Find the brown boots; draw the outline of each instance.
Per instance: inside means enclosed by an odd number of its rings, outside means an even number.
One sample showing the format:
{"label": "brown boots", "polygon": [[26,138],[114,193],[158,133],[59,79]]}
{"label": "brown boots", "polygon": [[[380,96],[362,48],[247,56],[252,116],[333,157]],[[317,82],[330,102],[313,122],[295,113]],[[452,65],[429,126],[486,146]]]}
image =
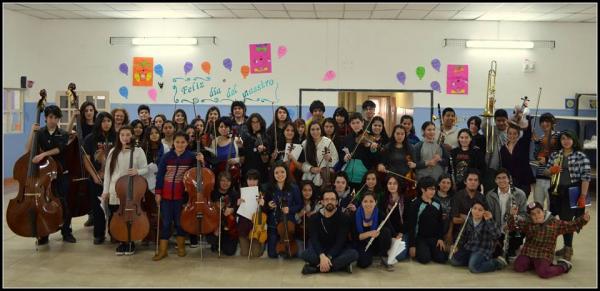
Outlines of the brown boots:
{"label": "brown boots", "polygon": [[569,261],[571,261],[573,254],[573,248],[571,247],[566,247],[566,246],[561,249],[555,252],[555,256],[563,257],[565,259]]}
{"label": "brown boots", "polygon": [[154,261],[158,261],[168,256],[168,240],[160,240],[159,243],[159,251],[153,258]]}
{"label": "brown boots", "polygon": [[178,256],[182,257],[186,256],[185,245],[185,237],[183,236],[178,236],[176,237],[177,245],[177,252]]}

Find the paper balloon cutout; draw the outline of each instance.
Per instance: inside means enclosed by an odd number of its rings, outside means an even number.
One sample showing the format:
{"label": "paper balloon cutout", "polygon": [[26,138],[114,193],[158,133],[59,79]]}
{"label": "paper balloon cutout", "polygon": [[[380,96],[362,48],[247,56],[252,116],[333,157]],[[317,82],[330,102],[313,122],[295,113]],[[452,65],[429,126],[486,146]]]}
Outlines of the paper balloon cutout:
{"label": "paper balloon cutout", "polygon": [[278,58],[281,58],[286,55],[287,51],[287,47],[282,45],[278,47]]}
{"label": "paper balloon cutout", "polygon": [[207,74],[210,74],[211,69],[211,65],[208,61],[204,61],[201,65],[202,70]]}
{"label": "paper balloon cutout", "polygon": [[126,63],[121,63],[123,64],[120,64],[119,68],[120,72],[121,72],[126,75],[128,75],[128,67]]}
{"label": "paper balloon cutout", "polygon": [[441,92],[441,87],[439,82],[437,81],[432,81],[430,85],[432,89],[439,92],[440,94]]}
{"label": "paper balloon cutout", "polygon": [[336,75],[336,73],[332,70],[330,70],[326,72],[323,78],[323,81],[329,81],[335,79]]}
{"label": "paper balloon cutout", "polygon": [[186,75],[192,70],[193,66],[193,64],[189,61],[185,63],[184,67],[184,71]]}
{"label": "paper balloon cutout", "polygon": [[245,80],[248,75],[250,71],[250,67],[248,65],[245,65],[241,66],[241,74]]}
{"label": "paper balloon cutout", "polygon": [[230,71],[231,71],[232,67],[232,60],[229,58],[227,58],[223,60],[223,66]]}
{"label": "paper balloon cutout", "polygon": [[405,84],[406,76],[405,72],[398,72],[396,76],[399,82],[403,85]]}
{"label": "paper balloon cutout", "polygon": [[124,86],[123,86],[119,88],[119,93],[123,98],[127,99],[128,95],[128,88]]}
{"label": "paper balloon cutout", "polygon": [[434,69],[439,72],[440,70],[441,64],[440,60],[436,58],[431,61],[431,64]]}
{"label": "paper balloon cutout", "polygon": [[421,80],[425,74],[425,68],[423,66],[419,66],[418,68],[417,66],[416,73],[418,77],[420,81]]}
{"label": "paper balloon cutout", "polygon": [[153,88],[149,90],[148,93],[149,96],[152,101],[156,102],[157,94],[157,90],[154,88]]}
{"label": "paper balloon cutout", "polygon": [[156,64],[158,65],[155,65],[154,69],[155,73],[161,77],[163,77],[163,72],[164,74],[163,68],[161,64]]}

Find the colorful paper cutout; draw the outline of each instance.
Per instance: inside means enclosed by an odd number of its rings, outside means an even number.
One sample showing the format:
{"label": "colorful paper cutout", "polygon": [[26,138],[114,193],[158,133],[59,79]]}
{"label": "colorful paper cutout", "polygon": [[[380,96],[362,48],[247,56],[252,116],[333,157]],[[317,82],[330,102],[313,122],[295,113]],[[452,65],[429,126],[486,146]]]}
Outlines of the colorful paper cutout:
{"label": "colorful paper cutout", "polygon": [[211,65],[210,62],[206,61],[204,61],[201,65],[202,70],[207,74],[210,74],[211,69]]}
{"label": "colorful paper cutout", "polygon": [[422,66],[420,66],[416,68],[416,73],[420,81],[422,79],[425,74],[425,68]]}
{"label": "colorful paper cutout", "polygon": [[396,76],[397,80],[403,85],[405,84],[406,76],[405,72],[398,72]]}
{"label": "colorful paper cutout", "polygon": [[250,72],[253,74],[268,73],[272,73],[271,56],[271,43],[265,43],[263,44],[249,44],[250,50]]}
{"label": "colorful paper cutout", "polygon": [[153,82],[153,57],[134,57],[133,62],[133,86],[152,86]]}
{"label": "colorful paper cutout", "polygon": [[123,64],[120,64],[119,68],[120,72],[121,72],[126,75],[128,75],[128,67],[126,63],[121,63]]}
{"label": "colorful paper cutout", "polygon": [[468,65],[447,65],[447,94],[455,94],[468,95]]}

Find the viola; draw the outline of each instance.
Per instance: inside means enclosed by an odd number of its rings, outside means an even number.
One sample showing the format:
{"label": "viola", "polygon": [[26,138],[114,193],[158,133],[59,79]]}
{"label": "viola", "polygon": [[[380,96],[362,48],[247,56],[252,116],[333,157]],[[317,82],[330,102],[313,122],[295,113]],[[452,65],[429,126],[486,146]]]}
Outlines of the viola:
{"label": "viola", "polygon": [[[9,201],[6,214],[6,220],[9,227],[14,233],[20,236],[41,238],[55,232],[59,229],[63,222],[62,218],[63,210],[59,200],[52,192],[51,187],[52,180],[56,179],[58,172],[61,171],[60,166],[52,157],[47,157],[36,164],[31,161],[38,153],[38,131],[36,130],[33,134],[31,147],[29,151],[18,159],[13,168],[13,178],[19,182],[19,190],[17,196]],[[40,90],[41,97],[37,105],[36,124],[39,124],[41,114],[44,110],[46,97],[46,90]]]}
{"label": "viola", "polygon": [[[416,176],[414,171],[415,170],[411,168],[410,167],[408,172],[405,176],[406,179],[404,179],[406,187],[405,190],[405,194],[408,198],[409,199],[415,198],[417,194],[416,183],[412,181],[416,181]],[[406,155],[406,157],[407,163],[412,162],[413,162],[411,155]]]}
{"label": "viola", "polygon": [[[113,215],[110,225],[110,234],[117,240],[123,242],[129,242],[143,239],[148,235],[149,229],[149,221],[147,215],[142,206],[141,202],[148,189],[147,181],[142,176],[138,175],[133,176],[125,175],[118,179],[115,186],[120,203],[119,208]],[[133,156],[135,149],[135,145],[132,140],[130,144],[130,156],[129,169],[133,168]]]}
{"label": "viola", "polygon": [[[256,240],[263,245],[267,239],[267,215],[262,211],[262,207],[259,203],[257,210],[254,214],[252,218],[253,228],[248,238],[252,240]],[[262,198],[264,194],[260,193],[260,198]]]}
{"label": "viola", "polygon": [[283,208],[287,206],[287,200],[284,196],[284,198],[280,198],[280,205],[281,207],[280,212],[282,216],[282,220],[278,223],[277,228],[277,232],[279,236],[279,240],[276,246],[276,252],[289,258],[296,256],[298,251],[298,247],[296,242],[294,238],[295,224],[287,219],[287,215],[283,213]]}
{"label": "viola", "polygon": [[[225,225],[223,230],[233,239],[237,239],[239,237],[239,233],[237,229],[237,226],[234,214],[233,213],[225,216],[223,211],[227,208],[225,207],[221,207],[221,214],[225,221]],[[225,205],[229,205],[229,196],[225,196],[223,199],[223,195],[220,199],[224,200]]]}
{"label": "viola", "polygon": [[235,147],[234,143],[234,139],[236,134],[234,130],[231,135],[231,141],[229,145],[229,149],[228,158],[225,160],[220,162],[217,166],[217,172],[227,171],[232,176],[232,181],[235,185],[239,185],[239,183],[241,176],[241,165],[238,163],[232,164],[228,163],[231,158],[233,151]]}
{"label": "viola", "polygon": [[[85,215],[89,213],[91,209],[88,186],[87,182],[89,178],[84,167],[84,163],[89,163],[91,166],[91,162],[82,149],[84,140],[80,118],[74,117],[76,120],[76,139],[71,142],[64,150],[65,166],[70,176],[67,197],[69,211],[72,217],[77,217]],[[75,91],[76,86],[73,82],[68,85],[67,95],[71,100],[71,104],[77,111],[78,97]]]}
{"label": "viola", "polygon": [[[188,233],[196,235],[213,233],[219,227],[219,208],[211,203],[209,197],[214,188],[215,176],[213,172],[207,168],[203,167],[200,161],[197,161],[196,168],[189,169],[184,175],[184,181],[186,192],[190,194],[188,202],[184,207],[181,214],[181,227]],[[197,154],[201,150],[199,141],[196,145]]]}

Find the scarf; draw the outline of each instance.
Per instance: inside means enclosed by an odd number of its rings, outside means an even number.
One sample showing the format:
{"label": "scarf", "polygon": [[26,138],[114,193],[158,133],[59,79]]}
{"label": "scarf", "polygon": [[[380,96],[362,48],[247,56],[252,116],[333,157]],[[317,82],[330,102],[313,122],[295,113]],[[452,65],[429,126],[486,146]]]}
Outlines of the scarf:
{"label": "scarf", "polygon": [[[365,216],[364,210],[362,206],[359,206],[356,212],[355,217],[356,226],[359,233],[363,233],[364,232],[363,223]],[[374,230],[378,228],[379,221],[378,220],[378,207],[374,207],[373,213],[371,219],[372,220],[371,229]]]}

